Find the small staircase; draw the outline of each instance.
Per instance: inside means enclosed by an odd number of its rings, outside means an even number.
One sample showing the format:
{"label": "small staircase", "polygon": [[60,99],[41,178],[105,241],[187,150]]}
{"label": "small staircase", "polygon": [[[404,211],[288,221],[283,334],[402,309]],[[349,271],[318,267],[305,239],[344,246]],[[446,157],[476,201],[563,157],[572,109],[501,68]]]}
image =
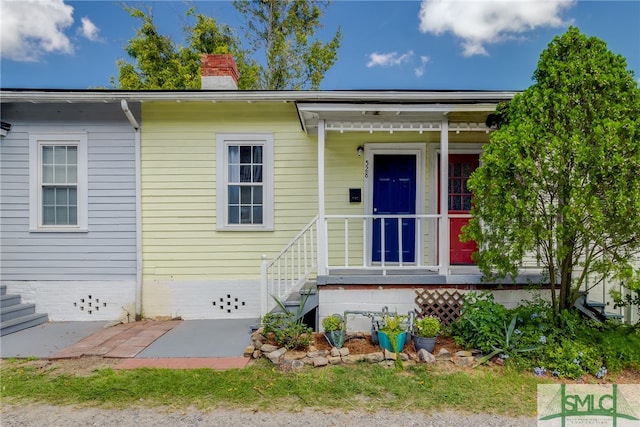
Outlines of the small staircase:
{"label": "small staircase", "polygon": [[[296,320],[302,317],[306,325],[311,327],[315,330],[318,330],[317,319],[317,308],[319,304],[319,300],[316,281],[309,281],[298,291],[293,293],[284,301],[284,305],[288,312],[295,313],[296,317],[292,320]],[[252,332],[254,332],[261,327],[261,317],[256,324],[251,325]],[[271,312],[280,312],[283,310],[277,305]],[[304,306],[300,309],[300,305],[304,302]]]}
{"label": "small staircase", "polygon": [[616,319],[620,320],[624,318],[624,316],[620,314],[608,312],[606,310],[606,304],[598,301],[589,300],[587,292],[580,292],[579,296],[574,305],[583,315],[591,319],[603,322],[609,319]]}
{"label": "small staircase", "polygon": [[45,323],[48,321],[48,314],[35,313],[35,304],[22,304],[20,295],[6,294],[6,285],[0,285],[0,336],[2,336]]}

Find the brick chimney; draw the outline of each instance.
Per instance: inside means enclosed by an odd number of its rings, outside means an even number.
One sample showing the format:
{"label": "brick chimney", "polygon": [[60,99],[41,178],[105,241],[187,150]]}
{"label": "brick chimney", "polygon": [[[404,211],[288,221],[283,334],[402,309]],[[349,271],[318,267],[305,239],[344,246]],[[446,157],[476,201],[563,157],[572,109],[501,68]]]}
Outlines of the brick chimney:
{"label": "brick chimney", "polygon": [[238,80],[239,76],[236,63],[231,54],[201,54],[201,89],[207,90],[238,90]]}

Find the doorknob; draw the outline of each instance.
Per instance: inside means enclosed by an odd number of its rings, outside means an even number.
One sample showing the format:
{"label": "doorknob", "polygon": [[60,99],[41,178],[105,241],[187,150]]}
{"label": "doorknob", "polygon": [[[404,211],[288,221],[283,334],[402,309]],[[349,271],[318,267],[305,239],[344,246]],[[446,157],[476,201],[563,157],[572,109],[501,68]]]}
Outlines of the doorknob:
{"label": "doorknob", "polygon": [[377,212],[377,208],[374,208],[373,211],[374,213]]}

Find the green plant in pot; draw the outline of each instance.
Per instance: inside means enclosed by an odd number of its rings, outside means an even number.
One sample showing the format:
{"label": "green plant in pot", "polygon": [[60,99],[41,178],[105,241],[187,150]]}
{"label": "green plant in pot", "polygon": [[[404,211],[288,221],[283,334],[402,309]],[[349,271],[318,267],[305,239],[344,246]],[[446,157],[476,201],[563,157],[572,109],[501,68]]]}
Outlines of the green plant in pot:
{"label": "green plant in pot", "polygon": [[414,344],[416,351],[423,349],[431,353],[434,349],[436,340],[441,328],[441,322],[439,318],[435,316],[424,316],[424,317],[415,321],[413,325],[413,334]]}
{"label": "green plant in pot", "polygon": [[402,363],[399,354],[404,348],[409,328],[407,315],[389,314],[384,314],[382,322],[382,325],[378,331],[378,340],[381,347],[396,354],[396,364],[398,368],[402,368]]}
{"label": "green plant in pot", "polygon": [[346,325],[344,320],[342,316],[338,314],[332,314],[332,315],[325,317],[322,322],[325,337],[330,345],[337,348],[341,348],[344,344],[346,336]]}

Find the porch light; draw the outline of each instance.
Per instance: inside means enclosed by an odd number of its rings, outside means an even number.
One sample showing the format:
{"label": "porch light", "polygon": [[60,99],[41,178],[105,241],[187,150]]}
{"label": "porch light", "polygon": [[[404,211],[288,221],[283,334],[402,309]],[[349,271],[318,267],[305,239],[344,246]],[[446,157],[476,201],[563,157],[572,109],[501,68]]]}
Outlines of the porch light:
{"label": "porch light", "polygon": [[360,158],[364,153],[364,147],[362,146],[358,146],[357,149],[357,154]]}

